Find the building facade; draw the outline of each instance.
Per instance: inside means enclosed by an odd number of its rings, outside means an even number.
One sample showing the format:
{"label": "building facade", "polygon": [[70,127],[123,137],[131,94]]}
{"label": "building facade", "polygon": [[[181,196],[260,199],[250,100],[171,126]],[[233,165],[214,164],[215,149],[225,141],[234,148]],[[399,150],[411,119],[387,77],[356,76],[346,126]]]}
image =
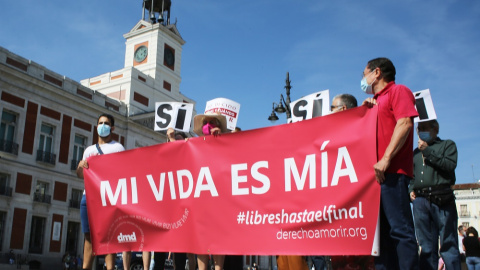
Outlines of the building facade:
{"label": "building facade", "polygon": [[473,226],[475,229],[480,230],[480,183],[471,183],[469,184],[458,184],[454,186],[454,192],[456,199],[456,203],[458,215],[458,225],[463,225],[467,228]]}
{"label": "building facade", "polygon": [[0,140],[0,253],[8,253],[11,249],[20,260],[41,262],[42,269],[60,269],[62,256],[67,252],[74,255],[83,253],[83,235],[81,231],[79,206],[84,187],[83,179],[78,178],[75,171],[85,149],[97,141],[96,124],[98,116],[103,113],[113,114],[115,121],[114,140],[119,141],[126,150],[166,142],[165,134],[153,131],[155,102],[172,101],[194,103],[194,101],[180,93],[180,75],[182,46],[184,42],[174,24],[170,24],[169,20],[160,22],[142,20],[126,35],[125,65],[122,69],[77,82],[61,75],[41,65],[0,47],[0,113],[1,117]]}

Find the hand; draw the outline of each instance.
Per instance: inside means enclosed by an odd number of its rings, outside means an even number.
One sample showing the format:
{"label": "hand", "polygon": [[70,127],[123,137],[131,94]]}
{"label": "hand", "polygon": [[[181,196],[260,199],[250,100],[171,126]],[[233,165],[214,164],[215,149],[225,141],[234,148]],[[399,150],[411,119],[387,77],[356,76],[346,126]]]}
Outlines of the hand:
{"label": "hand", "polygon": [[424,141],[420,139],[418,139],[418,149],[422,151],[428,147],[428,144]]}
{"label": "hand", "polygon": [[374,165],[375,175],[376,179],[379,184],[382,184],[385,180],[385,172],[388,167],[389,167],[390,163],[389,161],[383,158],[381,160]]}
{"label": "hand", "polygon": [[85,169],[88,169],[89,167],[88,162],[85,160],[81,160],[79,163],[79,167],[81,167]]}
{"label": "hand", "polygon": [[410,198],[412,202],[416,199],[416,196],[414,191],[413,190],[410,194]]}
{"label": "hand", "polygon": [[371,108],[378,103],[376,101],[374,98],[368,98],[363,101],[362,106],[364,105],[368,107],[369,108]]}
{"label": "hand", "polygon": [[212,135],[216,136],[220,134],[221,133],[221,129],[219,127],[215,127],[211,129],[210,132]]}
{"label": "hand", "polygon": [[175,137],[175,130],[172,128],[168,128],[167,133],[166,132],[168,140],[170,141],[174,141],[176,140]]}

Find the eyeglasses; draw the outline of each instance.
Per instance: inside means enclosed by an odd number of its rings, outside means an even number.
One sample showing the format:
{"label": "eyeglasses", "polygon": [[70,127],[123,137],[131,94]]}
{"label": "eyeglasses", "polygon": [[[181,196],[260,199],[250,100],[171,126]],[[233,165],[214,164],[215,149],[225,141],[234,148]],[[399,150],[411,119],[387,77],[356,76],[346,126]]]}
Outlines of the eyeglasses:
{"label": "eyeglasses", "polygon": [[372,70],[367,74],[364,74],[362,71],[362,78],[363,78],[370,75],[375,72],[377,68],[375,68]]}
{"label": "eyeglasses", "polygon": [[330,107],[332,112],[334,110],[337,108],[345,106],[343,105],[339,105],[335,106],[333,105]]}

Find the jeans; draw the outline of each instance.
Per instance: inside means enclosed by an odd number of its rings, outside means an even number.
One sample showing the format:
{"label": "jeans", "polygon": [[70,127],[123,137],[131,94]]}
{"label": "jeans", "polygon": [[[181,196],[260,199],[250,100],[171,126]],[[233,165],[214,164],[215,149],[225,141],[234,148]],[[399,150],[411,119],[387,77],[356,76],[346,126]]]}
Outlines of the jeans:
{"label": "jeans", "polygon": [[81,220],[82,232],[85,233],[89,233],[90,231],[88,216],[86,201],[86,196],[84,193],[81,200],[80,209]]}
{"label": "jeans", "polygon": [[457,225],[458,216],[455,201],[441,207],[435,204],[431,203],[424,197],[417,197],[413,202],[413,209],[416,233],[419,244],[421,246],[420,261],[419,265],[421,269],[427,269],[437,270],[439,258],[439,244],[438,240],[440,239],[440,254],[445,264],[445,268],[449,270],[461,270],[460,257],[458,246]]}
{"label": "jeans", "polygon": [[388,270],[403,269],[419,269],[418,262],[418,248],[415,236],[414,227],[408,188],[410,178],[402,174],[391,174],[385,174],[385,180],[381,185],[380,212],[380,256],[375,258],[375,268],[378,270],[383,269]]}
{"label": "jeans", "polygon": [[473,257],[471,256],[466,258],[466,262],[468,269],[469,270],[480,270],[480,257]]}
{"label": "jeans", "polygon": [[326,261],[325,256],[311,256],[312,261],[315,268],[315,270],[324,270],[326,267]]}

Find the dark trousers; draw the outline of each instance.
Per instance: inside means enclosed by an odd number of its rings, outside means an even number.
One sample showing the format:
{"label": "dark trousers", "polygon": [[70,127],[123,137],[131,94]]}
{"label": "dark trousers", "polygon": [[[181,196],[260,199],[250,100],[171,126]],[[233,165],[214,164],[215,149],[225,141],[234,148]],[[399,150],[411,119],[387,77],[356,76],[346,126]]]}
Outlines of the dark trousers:
{"label": "dark trousers", "polygon": [[[164,268],[165,262],[168,257],[169,252],[155,252],[154,257],[155,267],[154,265],[154,270],[164,270]],[[186,258],[186,253],[172,253],[171,256],[171,260],[173,256],[173,258],[176,269],[181,269],[181,270],[185,269],[187,256]]]}
{"label": "dark trousers", "polygon": [[439,254],[439,248],[438,239],[440,239],[440,254],[443,259],[446,269],[453,270],[461,270],[460,257],[458,246],[457,225],[458,216],[456,206],[454,201],[443,206],[439,206],[429,202],[425,197],[417,197],[413,202],[413,209],[416,233],[419,244],[421,246],[420,261],[420,269],[438,269]]}
{"label": "dark trousers", "polygon": [[377,270],[414,269],[419,269],[418,262],[418,248],[415,236],[414,227],[408,188],[410,178],[402,174],[385,174],[385,181],[381,185],[380,218],[380,256],[375,258],[375,267]]}
{"label": "dark trousers", "polygon": [[226,255],[225,258],[224,265],[224,269],[227,270],[243,270],[243,255]]}
{"label": "dark trousers", "polygon": [[325,256],[311,256],[312,261],[315,268],[315,270],[322,270],[326,269],[326,260]]}

